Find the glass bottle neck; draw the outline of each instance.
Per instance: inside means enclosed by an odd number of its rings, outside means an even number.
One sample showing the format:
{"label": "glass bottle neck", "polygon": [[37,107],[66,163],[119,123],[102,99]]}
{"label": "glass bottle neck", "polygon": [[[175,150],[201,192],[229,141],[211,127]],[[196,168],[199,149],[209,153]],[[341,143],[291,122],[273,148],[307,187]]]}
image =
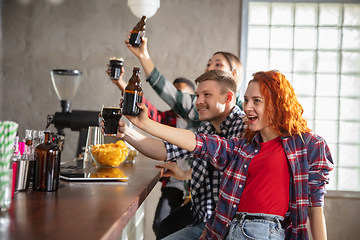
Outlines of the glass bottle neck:
{"label": "glass bottle neck", "polygon": [[53,136],[53,134],[48,132],[45,132],[45,138],[44,142],[52,142]]}
{"label": "glass bottle neck", "polygon": [[134,72],[133,70],[133,77],[136,77],[134,76],[139,77],[140,73],[140,72],[135,70]]}
{"label": "glass bottle neck", "polygon": [[134,70],[133,75],[130,79],[129,83],[132,84],[137,85],[141,85],[140,74],[140,72],[139,71],[135,71]]}

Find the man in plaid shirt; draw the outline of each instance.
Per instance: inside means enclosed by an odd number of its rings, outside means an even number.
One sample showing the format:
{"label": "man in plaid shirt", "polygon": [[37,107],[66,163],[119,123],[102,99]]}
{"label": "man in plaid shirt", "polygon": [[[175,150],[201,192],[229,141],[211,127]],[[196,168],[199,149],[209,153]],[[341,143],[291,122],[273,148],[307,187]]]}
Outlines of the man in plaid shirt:
{"label": "man in plaid shirt", "polygon": [[[194,81],[199,84],[196,91],[197,99],[197,108],[199,112],[199,116],[202,123],[196,133],[214,134],[227,138],[238,137],[245,128],[243,119],[244,114],[236,104],[236,84],[232,76],[227,72],[220,70],[212,70],[200,76]],[[184,229],[183,231],[192,233],[194,231],[199,238],[204,229],[206,221],[208,220],[214,211],[219,198],[219,190],[222,173],[211,165],[204,161],[194,161],[192,168],[194,169],[187,172],[187,177],[182,179],[190,179],[189,174],[191,177],[191,204],[190,202],[173,213],[166,219],[161,224],[158,234],[158,239],[162,238],[191,224],[191,226]],[[118,135],[128,142],[144,154],[155,159],[171,161],[192,156],[190,152],[169,143],[165,142],[165,148],[163,142],[157,139],[143,137],[137,132],[124,126],[124,122],[120,121],[120,131],[126,135]],[[163,223],[166,223],[165,228],[170,226],[170,229],[162,229]],[[175,232],[173,235],[174,239],[179,239]],[[187,214],[191,216],[185,216]]]}
{"label": "man in plaid shirt", "polygon": [[[205,223],[209,218],[213,212],[218,201],[219,191],[222,172],[218,170],[211,165],[204,161],[194,161],[192,167],[192,171],[190,183],[191,195],[191,204],[189,203],[178,209],[163,221],[160,225],[158,239],[165,237],[172,233],[173,239],[179,239],[176,232],[174,231],[179,230],[189,224],[198,228],[201,226],[202,230]],[[230,112],[220,124],[212,124],[212,121],[204,121],[195,133],[214,134],[226,138],[238,137],[244,129],[245,127],[243,119],[244,114],[238,106],[229,103]],[[171,161],[174,159],[180,159],[192,156],[192,153],[167,142],[164,142],[167,150],[167,161]],[[181,223],[181,218],[187,211],[191,206],[191,213],[193,217],[192,222]],[[191,231],[191,228],[183,230],[186,231]]]}

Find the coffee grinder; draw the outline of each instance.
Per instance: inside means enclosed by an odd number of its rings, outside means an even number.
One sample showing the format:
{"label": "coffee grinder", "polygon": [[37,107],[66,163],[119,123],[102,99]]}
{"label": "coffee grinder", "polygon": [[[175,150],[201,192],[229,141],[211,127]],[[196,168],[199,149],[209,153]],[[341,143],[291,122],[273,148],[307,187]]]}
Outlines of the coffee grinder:
{"label": "coffee grinder", "polygon": [[53,123],[58,132],[55,135],[55,141],[60,145],[61,149],[63,149],[65,138],[64,128],[69,128],[73,131],[79,131],[79,137],[77,150],[76,157],[83,153],[86,142],[88,127],[91,126],[99,126],[99,111],[88,111],[74,110],[70,113],[71,100],[75,95],[79,87],[82,73],[81,71],[75,70],[56,69],[51,71],[51,77],[54,88],[60,100],[61,104],[61,112],[57,112],[53,115],[48,115],[47,120],[47,124],[46,128]]}

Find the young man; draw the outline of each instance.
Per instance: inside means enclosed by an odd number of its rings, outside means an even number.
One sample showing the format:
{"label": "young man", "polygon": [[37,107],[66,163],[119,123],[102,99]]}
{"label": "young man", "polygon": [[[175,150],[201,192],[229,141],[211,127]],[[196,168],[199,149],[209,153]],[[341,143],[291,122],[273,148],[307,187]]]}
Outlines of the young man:
{"label": "young man", "polygon": [[[153,135],[193,152],[195,158],[194,162],[209,162],[215,167],[224,173],[221,182],[219,199],[216,209],[206,224],[206,228],[200,239],[270,239],[293,239],[299,240],[308,239],[306,224],[309,219],[313,240],[323,240],[327,239],[325,219],[323,212],[325,186],[329,179],[329,173],[334,167],[330,151],[324,139],[312,132],[307,126],[307,122],[303,116],[303,109],[298,101],[294,90],[283,74],[278,71],[256,72],[249,84],[244,96],[244,108],[247,126],[241,138],[225,139],[215,135],[201,134],[195,134],[187,130],[177,129],[155,123],[147,118],[144,103],[139,106],[143,111],[138,117],[126,116],[130,121],[141,129]],[[199,239],[192,235],[187,239]]]}
{"label": "young man", "polygon": [[[196,91],[196,107],[199,113],[199,118],[202,122],[196,133],[215,134],[227,138],[235,137],[239,136],[244,129],[244,114],[236,104],[236,84],[231,74],[221,70],[213,70],[203,74],[194,81],[198,84]],[[205,226],[206,221],[210,218],[215,208],[218,201],[220,184],[222,173],[216,169],[210,164],[204,161],[193,161],[192,171],[186,173],[191,176],[190,188],[191,194],[191,203],[187,204],[176,211],[167,218],[163,220],[158,233],[158,239],[181,229],[182,230],[171,235],[174,239],[189,239],[189,235],[199,238]],[[145,137],[134,130],[127,127],[124,122],[120,121],[118,137],[121,137],[145,155],[158,160],[165,160],[170,161],[174,159],[180,159],[192,156],[190,152],[168,143],[157,139]],[[161,228],[165,222],[168,228],[165,232],[161,232]],[[183,228],[188,225],[192,226]]]}

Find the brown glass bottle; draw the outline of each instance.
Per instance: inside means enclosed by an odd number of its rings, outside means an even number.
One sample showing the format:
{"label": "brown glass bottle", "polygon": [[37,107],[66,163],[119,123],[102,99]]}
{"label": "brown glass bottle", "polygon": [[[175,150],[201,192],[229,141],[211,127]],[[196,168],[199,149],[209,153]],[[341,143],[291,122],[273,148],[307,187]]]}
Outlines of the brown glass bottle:
{"label": "brown glass bottle", "polygon": [[138,108],[137,103],[142,103],[143,92],[141,86],[140,72],[140,68],[136,67],[134,67],[132,76],[129,80],[128,84],[125,89],[124,94],[124,98],[122,109],[122,114],[125,115],[139,115],[140,111],[139,106]]}
{"label": "brown glass bottle", "polygon": [[131,32],[131,34],[129,42],[133,47],[140,47],[142,42],[141,37],[145,35],[145,28],[146,28],[145,24],[147,19],[146,16],[143,16],[141,19],[133,29]]}
{"label": "brown glass bottle", "polygon": [[59,184],[59,178],[60,166],[61,152],[59,146],[53,142],[53,133],[45,130],[45,138],[44,143],[38,145],[35,149],[35,161],[33,183],[33,190],[38,191],[57,191]]}

